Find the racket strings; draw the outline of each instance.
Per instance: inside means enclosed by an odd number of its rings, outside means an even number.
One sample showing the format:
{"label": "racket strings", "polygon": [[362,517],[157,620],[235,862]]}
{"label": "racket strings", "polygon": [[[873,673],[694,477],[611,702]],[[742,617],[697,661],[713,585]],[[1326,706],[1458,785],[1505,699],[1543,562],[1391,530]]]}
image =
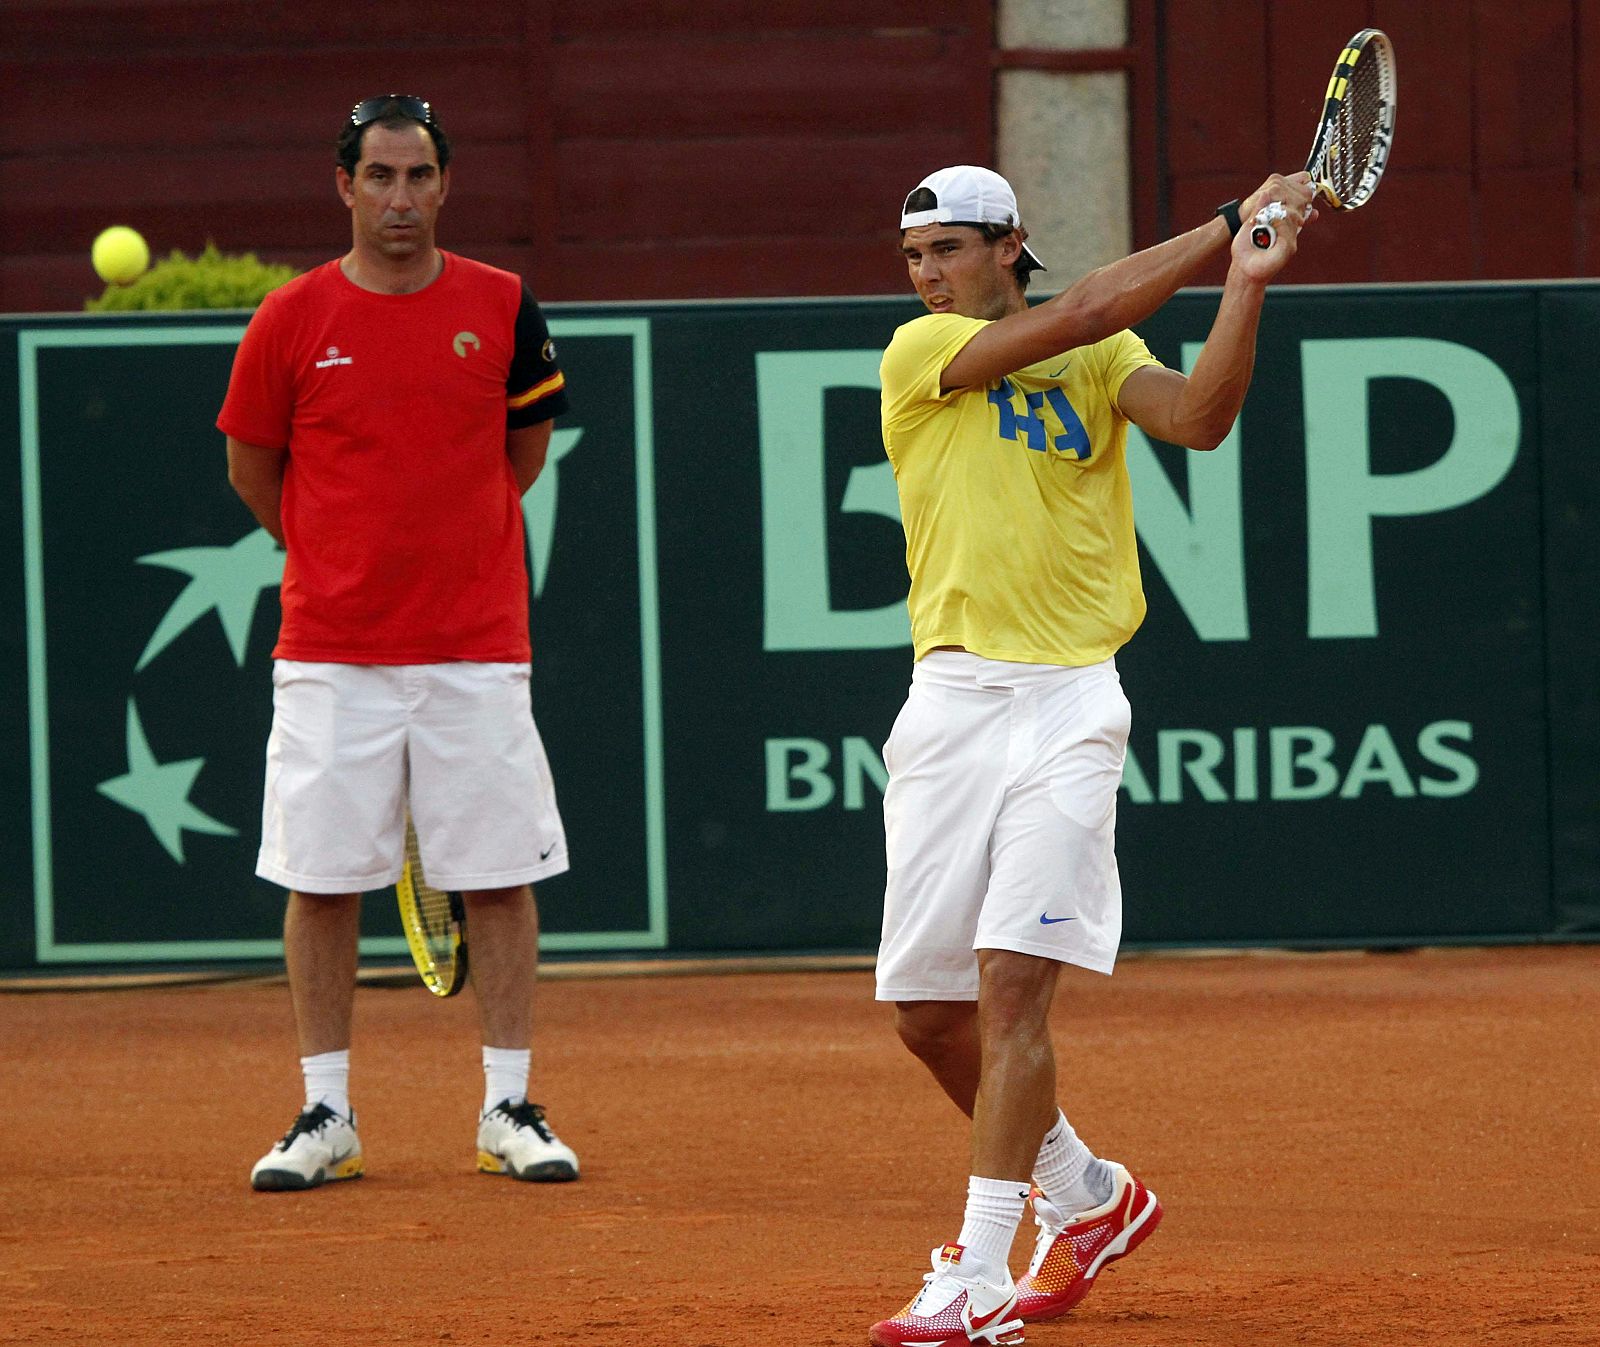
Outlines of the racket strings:
{"label": "racket strings", "polygon": [[1336,115],[1334,131],[1325,161],[1327,178],[1341,202],[1358,205],[1357,197],[1367,180],[1369,171],[1381,148],[1381,139],[1387,123],[1387,102],[1385,84],[1378,54],[1374,51],[1358,61]]}

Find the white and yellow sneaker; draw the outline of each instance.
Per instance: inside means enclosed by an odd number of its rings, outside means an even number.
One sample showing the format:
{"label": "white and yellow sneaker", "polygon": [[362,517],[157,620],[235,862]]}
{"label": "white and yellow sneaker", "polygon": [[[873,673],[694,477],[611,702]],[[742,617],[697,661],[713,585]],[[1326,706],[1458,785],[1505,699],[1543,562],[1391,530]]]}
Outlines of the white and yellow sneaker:
{"label": "white and yellow sneaker", "polygon": [[329,1181],[360,1177],[365,1169],[353,1114],[347,1118],[321,1102],[301,1112],[288,1132],[252,1169],[251,1185],[257,1191],[292,1191],[317,1187]]}
{"label": "white and yellow sneaker", "polygon": [[481,1116],[477,1137],[477,1169],[486,1173],[507,1175],[519,1180],[535,1182],[562,1182],[579,1178],[579,1163],[575,1152],[557,1137],[547,1124],[543,1108],[526,1100],[514,1104],[507,1098]]}

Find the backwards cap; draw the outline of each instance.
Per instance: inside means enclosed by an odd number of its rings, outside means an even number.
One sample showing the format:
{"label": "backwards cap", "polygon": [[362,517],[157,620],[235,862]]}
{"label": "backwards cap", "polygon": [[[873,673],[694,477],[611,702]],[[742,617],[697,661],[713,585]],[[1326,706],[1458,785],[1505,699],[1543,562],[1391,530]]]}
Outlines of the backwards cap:
{"label": "backwards cap", "polygon": [[[930,174],[907,196],[899,226],[903,230],[936,223],[976,226],[995,224],[1016,228],[1021,224],[1015,194],[1006,179],[990,169],[971,165],[956,165]],[[1045,270],[1044,264],[1023,240],[1022,251],[1032,269]]]}

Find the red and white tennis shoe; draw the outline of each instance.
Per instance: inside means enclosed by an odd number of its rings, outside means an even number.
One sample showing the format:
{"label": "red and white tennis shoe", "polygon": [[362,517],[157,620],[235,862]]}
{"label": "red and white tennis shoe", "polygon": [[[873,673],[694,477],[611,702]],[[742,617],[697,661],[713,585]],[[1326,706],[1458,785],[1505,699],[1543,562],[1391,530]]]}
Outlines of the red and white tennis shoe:
{"label": "red and white tennis shoe", "polygon": [[1103,1266],[1127,1254],[1154,1231],[1163,1213],[1156,1196],[1123,1166],[1113,1163],[1113,1192],[1107,1203],[1067,1218],[1036,1189],[1032,1195],[1038,1232],[1034,1253],[1027,1272],[1017,1283],[1018,1299],[1017,1312],[1025,1323],[1052,1319],[1068,1312],[1088,1294]]}
{"label": "red and white tennis shoe", "polygon": [[992,1347],[1017,1347],[1024,1342],[1023,1325],[1016,1312],[1018,1290],[1007,1270],[1000,1284],[962,1272],[963,1245],[949,1244],[932,1250],[932,1271],[924,1275],[924,1287],[897,1315],[873,1325],[868,1334],[872,1347],[967,1347],[974,1343]]}

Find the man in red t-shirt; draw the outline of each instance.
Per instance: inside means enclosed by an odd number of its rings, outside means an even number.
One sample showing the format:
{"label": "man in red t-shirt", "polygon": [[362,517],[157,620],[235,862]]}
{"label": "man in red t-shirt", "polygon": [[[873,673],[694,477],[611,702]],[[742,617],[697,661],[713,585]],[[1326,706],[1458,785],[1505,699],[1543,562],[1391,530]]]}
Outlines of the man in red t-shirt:
{"label": "man in red t-shirt", "polygon": [[389,94],[359,102],[338,138],[337,190],[351,213],[353,248],[268,295],[241,341],[218,426],[226,436],[230,481],[257,519],[287,549],[258,874],[289,888],[284,943],[306,1087],[304,1111],[251,1173],[257,1190],[295,1190],[361,1174],[364,1163],[349,1097],[349,1056],[361,893],[399,879],[407,808],[416,827],[429,883],[465,896],[484,1046],[485,1095],[477,1139],[479,1169],[537,1182],[576,1179],[579,1162],[527,1097],[538,925],[531,883],[568,869],[566,840],[529,696],[528,588],[520,498],[544,466],[554,417],[567,409],[564,378],[537,302],[518,277],[436,248],[435,225],[449,188],[450,143],[425,100]]}

